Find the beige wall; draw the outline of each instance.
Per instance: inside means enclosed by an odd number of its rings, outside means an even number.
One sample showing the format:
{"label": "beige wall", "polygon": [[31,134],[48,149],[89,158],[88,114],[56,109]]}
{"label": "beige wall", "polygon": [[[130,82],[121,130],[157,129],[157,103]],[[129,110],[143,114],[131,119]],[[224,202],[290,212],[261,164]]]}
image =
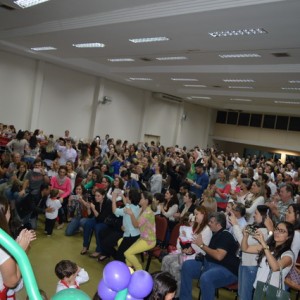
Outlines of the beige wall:
{"label": "beige wall", "polygon": [[227,152],[238,152],[242,154],[245,148],[252,148],[260,150],[282,154],[282,160],[284,163],[286,155],[295,155],[300,156],[300,132],[287,131],[266,129],[223,124],[215,124],[214,127],[212,138],[219,146]]}

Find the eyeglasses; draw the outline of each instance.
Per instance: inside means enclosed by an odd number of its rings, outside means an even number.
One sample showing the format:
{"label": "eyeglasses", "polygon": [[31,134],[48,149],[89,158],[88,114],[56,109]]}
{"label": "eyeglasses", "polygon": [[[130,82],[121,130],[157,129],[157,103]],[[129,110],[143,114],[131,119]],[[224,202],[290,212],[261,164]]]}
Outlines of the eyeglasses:
{"label": "eyeglasses", "polygon": [[287,231],[283,229],[281,229],[277,227],[276,227],[274,231],[275,232],[279,232],[280,234],[287,233]]}

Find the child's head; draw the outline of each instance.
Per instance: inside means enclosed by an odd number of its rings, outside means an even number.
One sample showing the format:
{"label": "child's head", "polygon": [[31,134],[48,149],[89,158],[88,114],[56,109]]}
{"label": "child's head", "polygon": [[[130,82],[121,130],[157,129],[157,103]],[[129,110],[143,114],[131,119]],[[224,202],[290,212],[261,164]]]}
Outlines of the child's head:
{"label": "child's head", "polygon": [[54,198],[58,197],[59,193],[59,190],[57,189],[51,189],[50,194],[50,198]]}
{"label": "child's head", "polygon": [[157,272],[152,275],[154,283],[152,293],[146,298],[144,299],[154,300],[159,299],[157,300],[172,299],[174,298],[177,288],[177,283],[173,276],[168,272]]}
{"label": "child's head", "polygon": [[155,193],[154,196],[154,201],[158,202],[159,203],[163,203],[165,199],[164,195],[161,193]]}
{"label": "child's head", "polygon": [[59,279],[60,279],[68,278],[75,274],[78,270],[78,268],[77,264],[69,260],[63,260],[59,262],[58,262],[55,267],[55,273]]}
{"label": "child's head", "polygon": [[191,213],[190,212],[186,212],[180,219],[180,223],[181,225],[190,226],[192,222],[192,218],[190,217]]}

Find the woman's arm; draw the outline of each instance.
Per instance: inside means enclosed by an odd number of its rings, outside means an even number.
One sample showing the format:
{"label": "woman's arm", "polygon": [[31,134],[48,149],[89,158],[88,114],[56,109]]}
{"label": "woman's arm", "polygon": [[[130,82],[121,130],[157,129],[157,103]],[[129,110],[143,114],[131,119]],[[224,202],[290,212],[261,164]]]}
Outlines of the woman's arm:
{"label": "woman's arm", "polygon": [[226,185],[223,189],[219,188],[216,188],[216,192],[219,196],[220,197],[223,199],[227,199],[225,198],[229,195],[227,194],[230,194],[231,186],[230,184],[226,184]]}
{"label": "woman's arm", "polygon": [[260,196],[254,200],[251,206],[252,207],[247,208],[246,210],[246,214],[253,214],[255,211],[258,205],[260,205],[264,204],[264,197],[262,196]]}
{"label": "woman's arm", "polygon": [[177,204],[173,204],[175,205],[171,206],[167,212],[163,210],[162,209],[162,213],[165,217],[169,218],[173,216],[178,210],[178,206]]}
{"label": "woman's arm", "polygon": [[124,212],[130,216],[132,224],[135,228],[139,228],[139,224],[138,221],[135,216],[132,210],[131,209],[126,207],[125,209],[124,207]]}
{"label": "woman's arm", "polygon": [[241,250],[244,252],[256,254],[260,252],[262,248],[263,247],[259,244],[250,246],[248,245],[248,241],[249,235],[245,228],[243,230],[243,237],[241,243]]}

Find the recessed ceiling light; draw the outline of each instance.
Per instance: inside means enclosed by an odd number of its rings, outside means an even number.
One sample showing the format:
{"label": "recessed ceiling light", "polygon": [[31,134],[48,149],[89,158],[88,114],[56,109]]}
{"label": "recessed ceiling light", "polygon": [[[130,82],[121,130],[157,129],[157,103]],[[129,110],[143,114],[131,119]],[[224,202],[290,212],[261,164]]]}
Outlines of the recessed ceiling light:
{"label": "recessed ceiling light", "polygon": [[253,89],[253,87],[247,86],[228,86],[228,88],[233,89]]}
{"label": "recessed ceiling light", "polygon": [[198,88],[196,87],[203,88],[208,87],[206,85],[202,85],[192,84],[186,84],[183,86],[188,87],[194,87]]}
{"label": "recessed ceiling light", "polygon": [[268,33],[265,29],[261,28],[256,28],[258,29],[248,29],[232,30],[220,31],[214,32],[210,32],[209,35],[213,37],[225,37],[234,36],[253,35],[262,34],[266,34]]}
{"label": "recessed ceiling light", "polygon": [[149,78],[134,78],[133,77],[129,78],[130,80],[137,81],[150,81],[153,79]]}
{"label": "recessed ceiling light", "polygon": [[295,88],[293,87],[287,88],[284,87],[280,89],[285,90],[300,90],[300,88]]}
{"label": "recessed ceiling light", "polygon": [[248,53],[250,54],[225,54],[219,55],[219,57],[224,58],[260,58],[261,56],[261,55],[253,53]]}
{"label": "recessed ceiling light", "polygon": [[158,57],[155,59],[161,61],[176,60],[185,60],[188,58],[183,56],[179,56],[177,57]]}
{"label": "recessed ceiling light", "polygon": [[22,8],[26,8],[36,5],[41,4],[41,3],[49,1],[50,0],[18,0],[13,2],[18,5],[18,6]]}
{"label": "recessed ceiling light", "polygon": [[229,99],[232,101],[248,102],[252,102],[252,100],[250,99],[234,98]]}
{"label": "recessed ceiling light", "polygon": [[156,42],[167,41],[170,39],[166,37],[152,37],[150,38],[143,38],[129,39],[130,42],[135,43],[143,43]]}
{"label": "recessed ceiling light", "polygon": [[135,61],[134,59],[130,58],[115,58],[111,59],[107,59],[108,61],[113,62],[131,62]]}
{"label": "recessed ceiling light", "polygon": [[77,48],[101,48],[105,47],[105,44],[101,43],[81,43],[77,44],[73,44],[71,45]]}
{"label": "recessed ceiling light", "polygon": [[53,50],[57,50],[57,48],[50,46],[45,46],[41,47],[36,47],[30,48],[31,50],[38,51],[46,51]]}
{"label": "recessed ceiling light", "polygon": [[194,99],[211,99],[211,97],[203,96],[192,96],[189,98]]}
{"label": "recessed ceiling light", "polygon": [[300,83],[300,80],[291,80],[288,82],[293,84],[298,83],[296,84]]}
{"label": "recessed ceiling light", "polygon": [[300,104],[300,102],[286,101],[274,101],[274,103],[279,104],[296,104],[294,105]]}
{"label": "recessed ceiling light", "polygon": [[243,83],[254,83],[255,81],[251,79],[223,79],[224,82],[228,82]]}
{"label": "recessed ceiling light", "polygon": [[198,79],[194,79],[184,78],[171,78],[171,80],[176,81],[198,81]]}

